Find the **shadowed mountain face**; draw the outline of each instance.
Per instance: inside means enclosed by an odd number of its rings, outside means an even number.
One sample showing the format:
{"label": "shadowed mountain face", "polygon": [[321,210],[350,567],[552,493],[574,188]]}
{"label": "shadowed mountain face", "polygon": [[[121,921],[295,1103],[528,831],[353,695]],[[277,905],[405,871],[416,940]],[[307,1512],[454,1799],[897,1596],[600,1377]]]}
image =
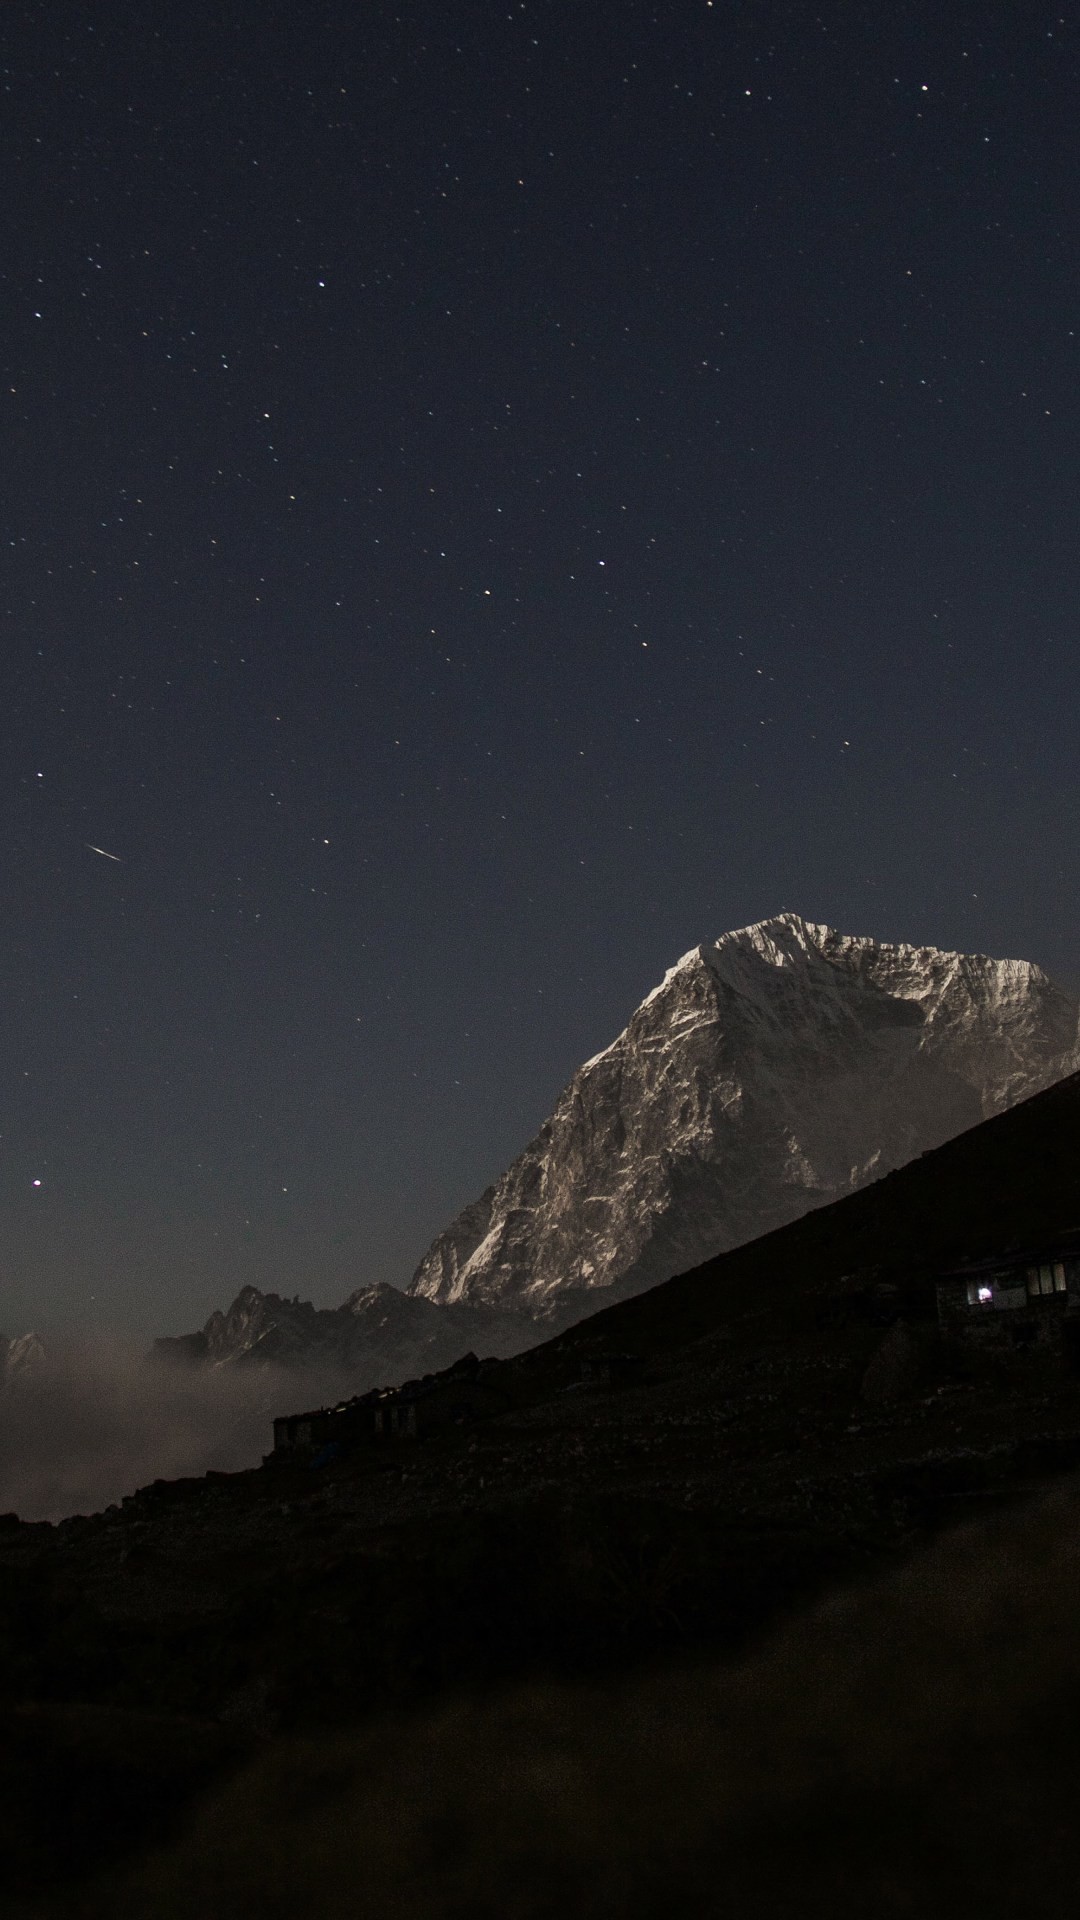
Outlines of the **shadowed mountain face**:
{"label": "shadowed mountain face", "polygon": [[1031,964],[851,938],[787,913],[692,950],[642,1003],[617,1041],[579,1069],[539,1134],[498,1181],[438,1236],[411,1280],[410,1294],[441,1303],[485,1303],[545,1317],[576,1298],[581,1313],[594,1290],[614,1288],[616,1297],[636,1293],[864,1184],[1072,1072],[1078,1065],[1078,1005]]}

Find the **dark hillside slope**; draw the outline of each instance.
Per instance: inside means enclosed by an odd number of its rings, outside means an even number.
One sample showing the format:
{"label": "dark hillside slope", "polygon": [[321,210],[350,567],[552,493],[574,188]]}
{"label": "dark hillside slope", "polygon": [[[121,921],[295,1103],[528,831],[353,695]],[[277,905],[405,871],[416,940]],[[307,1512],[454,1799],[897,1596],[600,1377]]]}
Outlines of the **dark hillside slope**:
{"label": "dark hillside slope", "polygon": [[[226,1799],[197,1844],[216,1861],[238,1824],[265,1848],[276,1887],[281,1793],[297,1795],[297,1875],[322,1875],[322,1806],[342,1782],[343,1849],[383,1819],[370,1797],[383,1777],[364,1757],[373,1740],[386,1761],[386,1789],[407,1811],[374,1882],[380,1911],[394,1912],[395,1847],[428,1860],[411,1820],[465,1840],[458,1906],[440,1903],[450,1870],[436,1846],[414,1912],[534,1915],[662,1910],[620,1893],[643,1846],[688,1911],[705,1911],[644,1818],[651,1753],[642,1748],[640,1776],[620,1785],[620,1751],[634,1749],[634,1734],[596,1743],[586,1724],[671,1718],[670,1749],[700,1757],[705,1798],[693,1802],[671,1751],[658,1772],[657,1820],[675,1805],[706,1809],[684,1856],[711,1869],[713,1784],[720,1804],[732,1766],[678,1688],[651,1707],[635,1677],[669,1660],[701,1664],[751,1657],[786,1615],[911,1561],[909,1625],[899,1622],[896,1662],[875,1604],[852,1603],[847,1638],[853,1703],[871,1650],[882,1719],[935,1659],[948,1743],[931,1789],[917,1732],[894,1760],[867,1747],[844,1778],[847,1733],[839,1724],[826,1733],[841,1832],[813,1795],[818,1717],[792,1728],[798,1832],[827,1840],[826,1891],[841,1901],[848,1887],[828,1877],[849,1863],[860,1897],[878,1892],[874,1856],[852,1863],[845,1807],[860,1828],[883,1817],[895,1780],[894,1847],[921,1822],[931,1850],[949,1846],[951,1780],[962,1825],[987,1767],[1000,1791],[997,1804],[1018,1790],[1016,1773],[996,1766],[990,1748],[1000,1735],[1020,1753],[1018,1780],[1030,1803],[1055,1663],[1040,1621],[1052,1635],[1073,1607],[1072,1544],[1045,1561],[1045,1598],[1025,1627],[1005,1591],[1001,1630],[963,1610],[943,1640],[918,1558],[929,1535],[957,1520],[1024,1503],[1049,1477],[1080,1463],[1080,1375],[1018,1351],[1015,1366],[968,1376],[925,1316],[933,1272],[965,1255],[995,1254],[1066,1234],[1080,1223],[1080,1079],[1067,1080],[875,1185],[633,1299],[601,1311],[541,1347],[483,1369],[484,1397],[463,1420],[314,1457],[154,1486],[100,1515],[52,1526],[0,1525],[0,1852],[11,1889],[31,1897],[51,1887],[58,1904],[48,1912],[172,1912],[158,1887],[143,1908],[126,1896],[81,1902],[94,1870],[114,1867],[147,1842],[169,1842],[195,1799],[246,1756],[269,1751],[267,1769]],[[494,1758],[492,1780],[540,1742],[597,1797],[602,1873],[587,1848],[576,1891],[562,1908],[556,1884],[531,1908],[508,1899],[513,1859],[485,1904],[467,1880],[487,1870],[478,1834],[531,1822],[531,1788],[505,1810],[478,1790],[462,1810],[456,1799]],[[283,1870],[279,1897],[239,1849],[229,1911],[296,1912],[297,1877]],[[773,1834],[777,1744],[764,1739],[741,1898]],[[538,1842],[557,1881],[565,1849],[583,1845],[538,1783]],[[1004,1692],[1016,1632],[1039,1639],[1029,1695]],[[988,1531],[968,1593],[992,1592],[997,1559],[1012,1555],[1011,1535]],[[438,1715],[437,1701],[496,1701],[408,1724],[401,1735],[366,1732],[388,1711]],[[1038,1802],[1039,1845],[1056,1860],[1059,1781]],[[892,1282],[912,1310],[911,1324],[883,1325],[873,1289]],[[795,1719],[815,1654],[813,1627],[779,1692],[791,1687]],[[925,1889],[893,1863],[898,1893],[882,1912],[914,1912]],[[610,1689],[611,1710],[547,1692],[572,1683]],[[504,1686],[531,1680],[540,1706],[498,1706]],[[1075,1534],[1075,1495],[1036,1527]],[[965,1752],[969,1698],[989,1729]],[[718,1718],[725,1721],[727,1681],[718,1681]],[[314,1799],[294,1784],[312,1769]],[[633,1833],[610,1810],[625,1801]]]}

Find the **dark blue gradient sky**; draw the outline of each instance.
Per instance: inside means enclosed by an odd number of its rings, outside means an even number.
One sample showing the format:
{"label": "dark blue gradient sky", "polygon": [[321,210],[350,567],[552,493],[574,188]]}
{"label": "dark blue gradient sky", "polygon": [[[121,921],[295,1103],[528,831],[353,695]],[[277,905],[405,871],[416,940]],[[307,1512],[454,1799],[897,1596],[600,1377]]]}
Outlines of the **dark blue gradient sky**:
{"label": "dark blue gradient sky", "polygon": [[694,0],[685,6],[506,0],[497,5],[48,3],[0,12],[0,391],[3,1052],[0,1075],[0,1329],[57,1323],[177,1332],[251,1281],[333,1304],[366,1280],[406,1282],[429,1237],[524,1144],[578,1061],[610,1040],[668,964],[695,942],[787,907],[853,932],[1035,958],[1069,984],[1077,977],[1080,16],[1069,4]]}

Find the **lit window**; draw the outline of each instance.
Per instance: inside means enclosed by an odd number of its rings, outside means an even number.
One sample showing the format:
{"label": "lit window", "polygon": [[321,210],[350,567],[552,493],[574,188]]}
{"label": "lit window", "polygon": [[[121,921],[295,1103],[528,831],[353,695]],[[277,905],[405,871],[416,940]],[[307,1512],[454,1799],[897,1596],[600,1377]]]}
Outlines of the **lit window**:
{"label": "lit window", "polygon": [[1067,1286],[1064,1263],[1059,1261],[1053,1264],[1053,1271],[1055,1290],[1059,1292],[1067,1291]]}
{"label": "lit window", "polygon": [[977,1287],[977,1299],[980,1304],[986,1304],[992,1302],[993,1294],[992,1288],[988,1285],[982,1284]]}
{"label": "lit window", "polygon": [[1029,1297],[1036,1297],[1040,1291],[1039,1269],[1031,1266],[1026,1272],[1027,1290]]}

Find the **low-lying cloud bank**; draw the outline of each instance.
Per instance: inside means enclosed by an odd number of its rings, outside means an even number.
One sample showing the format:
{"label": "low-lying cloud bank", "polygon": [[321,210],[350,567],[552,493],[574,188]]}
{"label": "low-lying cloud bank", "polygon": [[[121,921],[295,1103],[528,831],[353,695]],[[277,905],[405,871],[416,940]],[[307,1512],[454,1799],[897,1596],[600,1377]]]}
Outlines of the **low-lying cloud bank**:
{"label": "low-lying cloud bank", "polygon": [[267,1367],[228,1367],[211,1372],[150,1365],[143,1350],[121,1340],[94,1339],[53,1347],[44,1366],[13,1380],[0,1395],[0,1512],[16,1512],[23,1521],[59,1520],[74,1514],[98,1512],[152,1481],[257,1466],[271,1445],[274,1414],[330,1403],[356,1389],[338,1374]]}

